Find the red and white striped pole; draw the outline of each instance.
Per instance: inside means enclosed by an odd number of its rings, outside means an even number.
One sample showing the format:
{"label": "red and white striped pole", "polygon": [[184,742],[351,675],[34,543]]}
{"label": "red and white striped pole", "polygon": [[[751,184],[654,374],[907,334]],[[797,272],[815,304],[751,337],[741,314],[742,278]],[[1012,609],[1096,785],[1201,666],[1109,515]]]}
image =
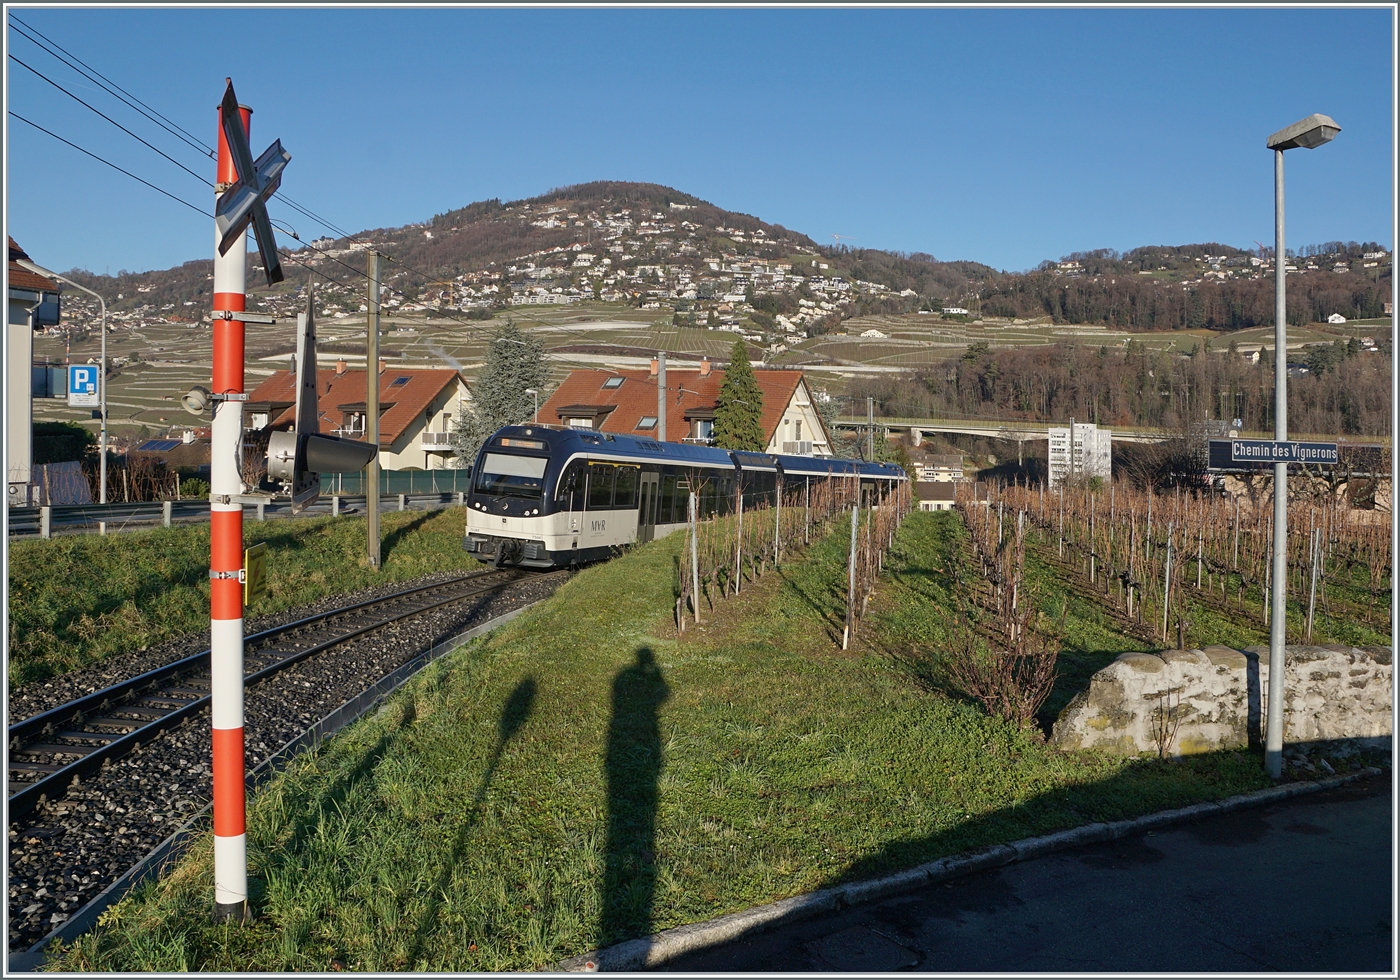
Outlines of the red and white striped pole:
{"label": "red and white striped pole", "polygon": [[[212,369],[213,419],[211,433],[211,559],[210,566],[213,819],[215,839],[215,921],[242,920],[246,915],[247,884],[245,819],[243,593],[240,575],[243,559],[241,443],[244,383],[244,326],[241,320],[220,318],[222,313],[245,311],[247,244],[246,230],[222,256],[218,252],[219,234],[216,227],[213,288],[213,350]],[[220,115],[215,195],[222,193],[239,178],[223,132]],[[244,131],[249,130],[251,109],[239,106]]]}

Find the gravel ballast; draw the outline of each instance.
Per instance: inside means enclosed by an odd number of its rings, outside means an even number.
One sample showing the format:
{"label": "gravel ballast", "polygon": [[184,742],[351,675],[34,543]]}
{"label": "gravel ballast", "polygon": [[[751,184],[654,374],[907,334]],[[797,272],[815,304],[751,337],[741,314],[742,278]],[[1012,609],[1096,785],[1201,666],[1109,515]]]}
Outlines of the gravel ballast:
{"label": "gravel ballast", "polygon": [[[9,951],[27,950],[112,883],[208,803],[211,777],[209,722],[207,711],[105,767],[98,775],[9,827]],[[490,595],[472,597],[360,637],[302,661],[248,689],[245,698],[245,765],[251,770],[334,709],[435,643],[547,596],[567,578],[566,572],[528,577]],[[208,648],[207,636],[196,635],[107,662],[11,695],[12,721]],[[248,624],[248,633],[419,585],[454,578],[459,573],[446,573],[340,596]],[[17,697],[24,706],[22,715],[15,711]]]}

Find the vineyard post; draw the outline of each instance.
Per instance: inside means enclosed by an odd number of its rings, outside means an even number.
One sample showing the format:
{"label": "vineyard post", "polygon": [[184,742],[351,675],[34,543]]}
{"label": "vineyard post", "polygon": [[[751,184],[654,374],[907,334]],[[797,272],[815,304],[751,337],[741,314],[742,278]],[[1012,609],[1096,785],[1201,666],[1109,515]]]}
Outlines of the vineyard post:
{"label": "vineyard post", "polygon": [[740,481],[737,493],[737,504],[736,511],[737,517],[735,547],[735,569],[734,594],[738,595],[741,589],[742,573],[742,539],[743,517],[743,504],[742,481]]}
{"label": "vineyard post", "polygon": [[699,593],[700,585],[698,575],[698,546],[697,542],[698,522],[698,502],[695,490],[691,488],[689,495],[689,514],[691,553],[691,601],[695,624],[699,624],[701,620],[700,612]]}
{"label": "vineyard post", "polygon": [[1235,507],[1234,524],[1234,539],[1232,565],[1235,569],[1238,569],[1239,533],[1239,498],[1237,494],[1234,500]]}
{"label": "vineyard post", "polygon": [[810,475],[804,478],[804,547],[810,542],[809,536],[810,520]]}
{"label": "vineyard post", "polygon": [[1202,585],[1203,541],[1203,525],[1198,529],[1197,580],[1196,586],[1199,591]]}
{"label": "vineyard post", "polygon": [[1311,577],[1307,627],[1307,642],[1311,643],[1313,630],[1318,572],[1321,554],[1321,541],[1322,529],[1318,528],[1313,533],[1313,552],[1311,566]]}
{"label": "vineyard post", "polygon": [[1172,563],[1172,531],[1170,522],[1167,537],[1164,575],[1163,626],[1162,635],[1163,643],[1167,643],[1168,613],[1170,602],[1171,569]]}
{"label": "vineyard post", "polygon": [[854,606],[854,597],[856,589],[856,563],[857,533],[859,516],[859,501],[853,501],[851,508],[851,526],[848,565],[848,589],[845,627],[843,631],[842,649],[847,650],[852,633]]}
{"label": "vineyard post", "polygon": [[1060,492],[1059,523],[1059,533],[1058,548],[1060,560],[1064,558],[1064,485],[1062,481],[1059,488]]}
{"label": "vineyard post", "polygon": [[776,569],[781,559],[781,522],[782,484],[782,474],[775,474],[775,528],[774,551],[774,568]]}

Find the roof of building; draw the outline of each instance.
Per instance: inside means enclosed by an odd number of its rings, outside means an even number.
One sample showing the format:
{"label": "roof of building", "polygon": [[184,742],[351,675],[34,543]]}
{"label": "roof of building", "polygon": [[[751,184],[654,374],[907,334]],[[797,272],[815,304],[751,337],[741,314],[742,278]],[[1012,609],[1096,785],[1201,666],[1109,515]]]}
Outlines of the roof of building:
{"label": "roof of building", "polygon": [[29,255],[8,235],[8,282],[11,287],[40,291],[59,292],[61,288],[56,281],[29,271],[18,265],[16,259],[30,259]]}
{"label": "roof of building", "polygon": [[[657,378],[647,370],[574,370],[539,409],[539,420],[545,423],[563,422],[572,417],[602,417],[594,427],[608,432],[653,434],[664,441],[679,442],[691,433],[688,418],[707,417],[714,411],[726,372],[716,369],[703,376],[699,370],[667,369],[667,422],[665,435],[636,428],[643,418],[657,416]],[[771,440],[783,414],[803,380],[803,372],[787,370],[754,370],[754,376],[763,395],[762,425],[766,438]],[[611,387],[604,387],[607,380],[621,378],[621,383]]]}
{"label": "roof of building", "polygon": [[[379,374],[379,398],[381,409],[379,432],[381,447],[392,445],[423,418],[424,414],[445,389],[460,380],[459,372],[449,369],[403,369],[389,366]],[[345,412],[363,411],[366,404],[367,371],[349,370],[344,373],[318,372],[318,409],[322,433],[341,427]],[[260,384],[249,396],[245,411],[266,409],[269,413],[268,428],[287,428],[293,423],[295,412],[295,383],[291,371],[279,371]],[[408,379],[400,384],[394,383],[402,378]]]}
{"label": "roof of building", "polygon": [[915,494],[919,500],[944,501],[955,501],[957,484],[950,481],[919,481],[914,484]]}

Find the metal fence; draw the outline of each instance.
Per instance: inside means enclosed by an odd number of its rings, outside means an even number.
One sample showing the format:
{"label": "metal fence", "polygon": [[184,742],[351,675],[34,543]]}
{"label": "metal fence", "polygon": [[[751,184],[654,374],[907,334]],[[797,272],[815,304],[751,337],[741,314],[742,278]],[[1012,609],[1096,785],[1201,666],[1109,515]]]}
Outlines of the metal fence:
{"label": "metal fence", "polygon": [[[470,483],[470,471],[466,469],[441,469],[421,471],[410,470],[404,471],[385,470],[380,472],[380,494],[456,493],[468,491]],[[366,493],[364,472],[340,474],[321,474],[322,494],[362,494]]]}
{"label": "metal fence", "polygon": [[[69,534],[103,534],[146,529],[153,527],[208,522],[210,509],[208,499],[194,500],[82,505],[59,505],[48,507],[10,507],[5,511],[9,537],[50,537]],[[428,510],[464,505],[465,491],[417,491],[380,494],[380,510]],[[336,494],[324,487],[320,499],[297,516],[364,515],[367,498],[362,494]],[[245,498],[243,502],[245,520],[263,520],[293,516],[289,499],[285,497]]]}

